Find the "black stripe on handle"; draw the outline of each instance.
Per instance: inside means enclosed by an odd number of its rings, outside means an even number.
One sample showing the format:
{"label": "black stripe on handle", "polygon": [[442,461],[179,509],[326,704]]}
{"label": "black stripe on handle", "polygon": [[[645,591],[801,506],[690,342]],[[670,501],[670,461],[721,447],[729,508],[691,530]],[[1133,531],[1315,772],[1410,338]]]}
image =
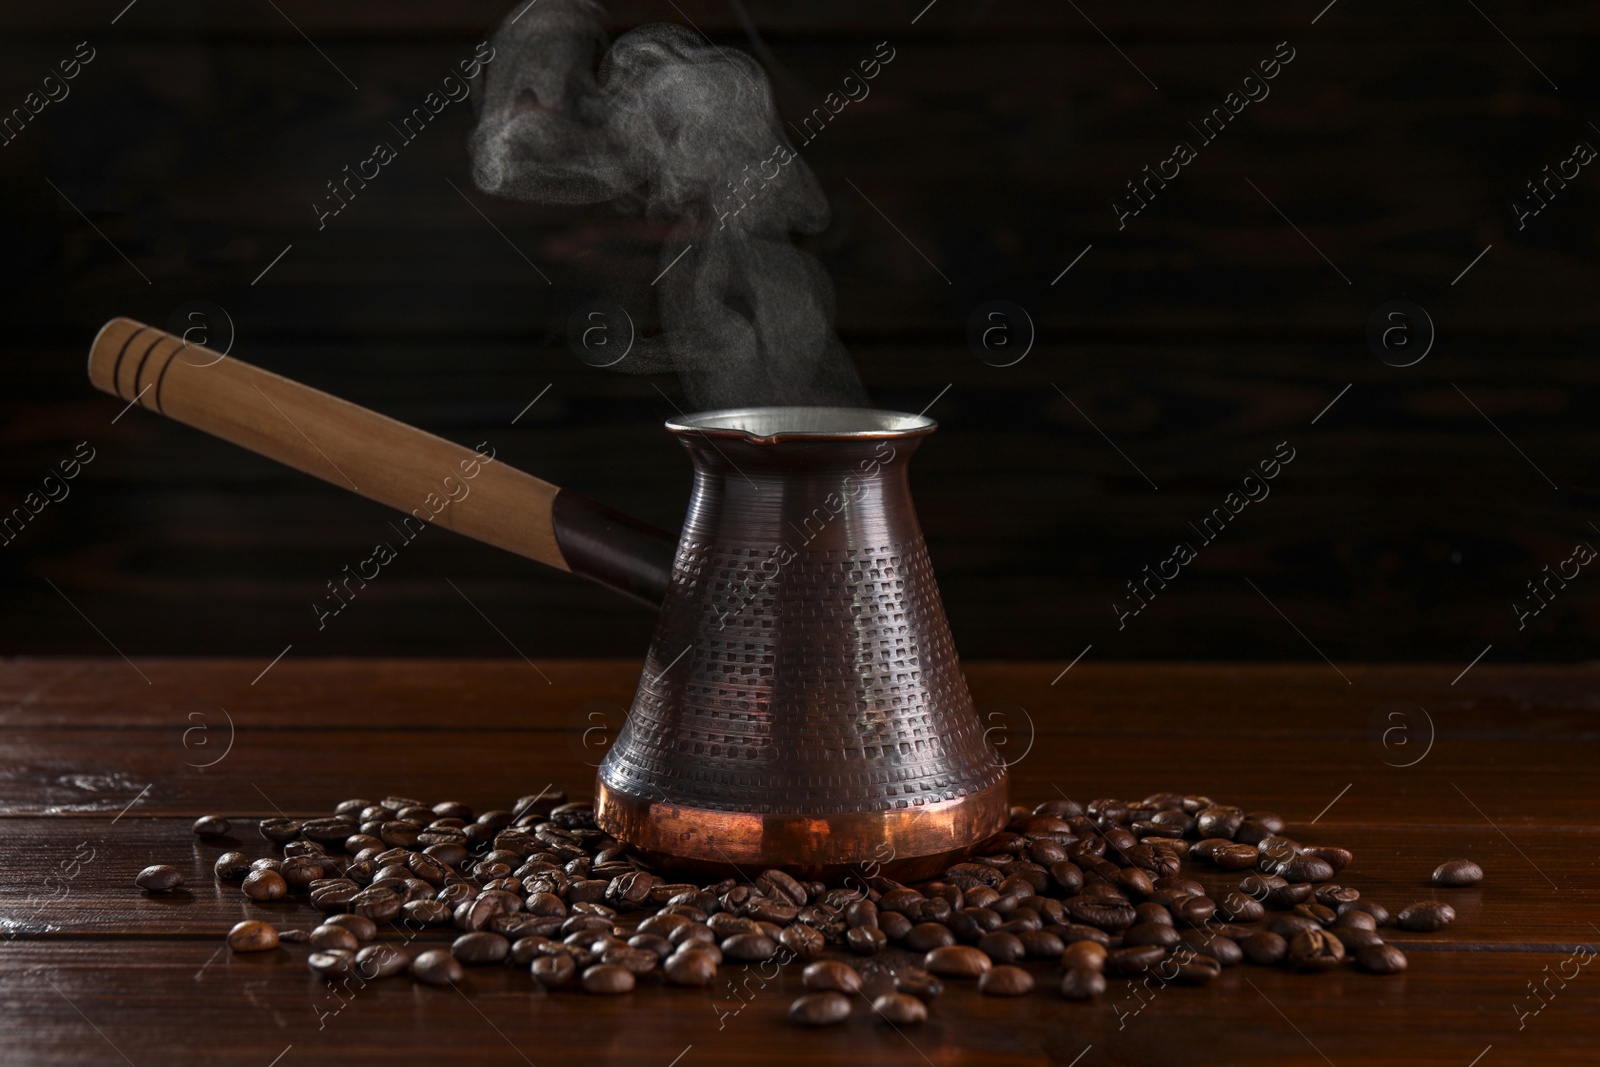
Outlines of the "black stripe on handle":
{"label": "black stripe on handle", "polygon": [[677,547],[677,537],[570,491],[560,490],[552,503],[552,522],[558,546],[572,573],[589,579],[656,608],[664,601]]}

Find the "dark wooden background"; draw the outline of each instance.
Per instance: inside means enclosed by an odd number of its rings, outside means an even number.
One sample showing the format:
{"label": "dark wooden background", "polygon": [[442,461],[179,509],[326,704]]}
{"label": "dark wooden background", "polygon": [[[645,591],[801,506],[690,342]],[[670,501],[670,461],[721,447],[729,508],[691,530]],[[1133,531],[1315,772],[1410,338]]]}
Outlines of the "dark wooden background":
{"label": "dark wooden background", "polygon": [[[804,153],[833,202],[833,226],[809,244],[838,283],[840,329],[877,403],[932,413],[943,425],[913,465],[914,488],[958,641],[966,657],[1132,658],[1310,659],[1431,659],[1447,663],[1588,657],[1600,577],[1581,576],[1520,633],[1510,605],[1526,581],[1599,536],[1595,359],[1599,167],[1591,165],[1520,232],[1508,202],[1581,139],[1599,146],[1593,5],[1359,1],[1225,4],[938,0],[883,3],[614,3],[615,27],[686,18],[720,44],[760,54],[788,116],[809,111],[886,38],[898,56]],[[10,509],[83,439],[98,453],[71,491],[0,551],[0,650],[16,653],[158,653],[515,655],[446,580],[451,579],[528,656],[638,654],[649,636],[647,612],[439,529],[426,533],[320,633],[310,607],[327,581],[389,534],[387,510],[171,423],[90,391],[82,366],[94,330],[116,313],[164,325],[185,302],[209,299],[233,318],[237,355],[466,443],[491,440],[509,462],[670,527],[682,517],[689,463],[659,428],[676,385],[587,368],[564,347],[564,317],[585,298],[613,298],[647,321],[658,234],[613,212],[473,200],[554,282],[548,286],[446,182],[467,189],[468,107],[451,106],[322,233],[309,206],[339,169],[358,160],[510,10],[503,2],[200,2],[96,0],[0,7],[0,109],[10,110],[82,39],[99,55],[1,155],[0,507]],[[1285,439],[1298,458],[1150,608],[1118,632],[1110,600]],[[1254,104],[1121,233],[1108,201],[1286,39],[1298,55]],[[995,297],[1023,305],[1038,326],[1038,344],[1018,366],[988,367],[966,346],[967,317]],[[1439,334],[1426,360],[1397,370],[1368,351],[1364,330],[1375,307],[1399,297],[1426,307]]]}

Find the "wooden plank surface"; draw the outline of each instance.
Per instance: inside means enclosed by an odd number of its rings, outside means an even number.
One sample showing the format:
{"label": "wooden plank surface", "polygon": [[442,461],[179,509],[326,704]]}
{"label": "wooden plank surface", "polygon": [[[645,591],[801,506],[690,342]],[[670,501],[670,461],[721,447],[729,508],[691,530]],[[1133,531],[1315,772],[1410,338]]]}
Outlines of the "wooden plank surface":
{"label": "wooden plank surface", "polygon": [[[528,664],[497,661],[323,661],[286,659],[255,681],[265,661],[10,660],[0,672],[0,1012],[9,1022],[0,1064],[204,1062],[289,1065],[335,1056],[357,1063],[402,1053],[495,1064],[799,1062],[1137,1064],[1401,1064],[1590,1063],[1600,1048],[1591,1024],[1595,977],[1582,970],[1537,1005],[1527,990],[1599,942],[1600,746],[1595,667],[1477,667],[1453,686],[1451,665],[1345,666],[1349,684],[1324,663],[1294,666],[1029,664],[973,663],[966,668],[981,712],[1003,730],[1018,800],[1129,796],[1172,787],[1282,812],[1299,840],[1350,846],[1358,858],[1339,879],[1392,908],[1435,896],[1451,901],[1461,918],[1440,935],[1389,933],[1411,956],[1405,976],[1385,979],[1345,970],[1315,977],[1240,965],[1204,989],[1164,989],[1145,1008],[1128,989],[1083,1006],[1054,994],[1054,966],[1034,965],[1041,991],[1012,1002],[951,988],[924,1027],[900,1033],[870,1020],[866,1004],[844,1029],[799,1033],[782,1019],[798,980],[787,972],[740,1002],[725,988],[691,991],[646,986],[619,1000],[531,992],[525,975],[507,968],[473,968],[458,991],[425,989],[401,978],[362,989],[341,1009],[294,944],[257,958],[230,955],[217,939],[244,915],[308,926],[316,913],[303,904],[255,905],[208,877],[209,860],[226,846],[267,855],[253,822],[277,809],[309,815],[349,796],[397,792],[495,807],[550,783],[582,795],[598,752],[583,749],[581,731],[629,701],[638,664],[622,661]],[[132,888],[132,873],[150,862],[172,862],[190,875],[186,891],[161,900]],[[1425,876],[1438,861],[1474,857],[1489,873],[1473,890],[1434,890]],[[236,815],[232,840],[202,843],[186,827],[195,814]],[[62,863],[93,854],[68,878]]]}

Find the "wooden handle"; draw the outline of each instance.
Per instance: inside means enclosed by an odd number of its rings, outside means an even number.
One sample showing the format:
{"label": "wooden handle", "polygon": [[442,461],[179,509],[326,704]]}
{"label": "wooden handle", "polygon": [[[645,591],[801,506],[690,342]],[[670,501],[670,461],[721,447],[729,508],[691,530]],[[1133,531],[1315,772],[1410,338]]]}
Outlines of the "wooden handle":
{"label": "wooden handle", "polygon": [[557,568],[587,577],[648,603],[659,604],[664,594],[676,538],[495,460],[487,444],[471,450],[369,410],[127,318],[115,318],[102,327],[91,348],[88,367],[91,382],[97,388],[399,510],[419,522],[432,523]]}

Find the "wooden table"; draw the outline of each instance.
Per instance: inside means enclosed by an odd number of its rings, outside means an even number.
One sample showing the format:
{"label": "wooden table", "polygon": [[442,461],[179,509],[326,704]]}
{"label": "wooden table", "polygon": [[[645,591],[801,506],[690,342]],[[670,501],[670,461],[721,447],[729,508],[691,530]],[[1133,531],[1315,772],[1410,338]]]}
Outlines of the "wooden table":
{"label": "wooden table", "polygon": [[[967,671],[985,721],[1005,730],[1016,801],[1141,795],[1171,788],[1283,813],[1298,840],[1352,847],[1357,860],[1339,879],[1392,908],[1435,895],[1453,903],[1460,920],[1439,935],[1392,933],[1412,961],[1404,976],[1378,977],[1347,970],[1316,976],[1238,965],[1205,989],[1165,988],[1145,1003],[1117,984],[1097,1003],[1068,1003],[1055,994],[1054,966],[1037,965],[1040,991],[1011,1001],[951,988],[922,1027],[899,1032],[861,1012],[834,1031],[798,1032],[783,1019],[799,977],[748,981],[742,1002],[724,985],[697,991],[646,986],[620,999],[534,993],[521,970],[473,967],[457,990],[420,987],[403,978],[374,983],[341,1002],[305,966],[303,944],[256,956],[230,955],[220,937],[238,918],[270,916],[283,925],[310,925],[307,904],[255,905],[208,873],[221,846],[194,838],[187,823],[208,812],[235,818],[234,847],[266,856],[253,817],[327,812],[341,798],[395,793],[496,807],[549,785],[585,796],[592,785],[592,727],[615,722],[632,695],[635,662],[303,661],[288,658],[262,675],[263,660],[46,660],[0,663],[0,922],[0,1064],[218,1063],[238,1067],[391,1062],[561,1065],[612,1062],[658,1067],[803,1061],[927,1064],[1435,1064],[1457,1067],[1597,1062],[1600,1046],[1594,1021],[1600,974],[1585,967],[1600,936],[1599,672],[1591,666],[1515,668],[1428,666],[1331,667],[1150,665],[970,664]],[[1473,857],[1489,872],[1479,889],[1433,890],[1427,875],[1441,860]],[[146,896],[131,885],[139,868],[162,861],[185,869],[189,885],[171,897]]]}

